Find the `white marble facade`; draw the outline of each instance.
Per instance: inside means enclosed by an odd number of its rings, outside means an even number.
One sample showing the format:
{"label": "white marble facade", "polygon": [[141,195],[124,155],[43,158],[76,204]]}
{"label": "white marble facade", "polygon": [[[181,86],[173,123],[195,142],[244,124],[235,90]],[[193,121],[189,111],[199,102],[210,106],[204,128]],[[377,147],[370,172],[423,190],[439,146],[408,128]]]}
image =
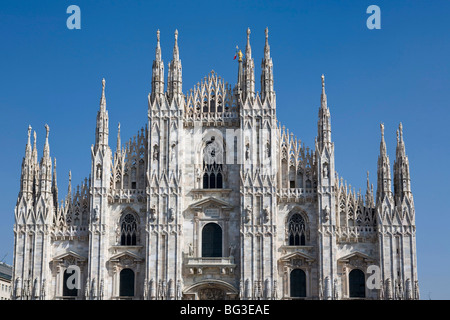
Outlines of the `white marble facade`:
{"label": "white marble facade", "polygon": [[[56,179],[56,161],[50,157],[48,125],[43,155],[39,163],[35,138],[32,146],[30,126],[22,167],[20,191],[15,209],[13,299],[365,299],[419,299],[417,272],[414,204],[411,191],[408,159],[406,155],[401,124],[397,133],[397,147],[391,182],[391,169],[385,145],[383,124],[378,165],[376,195],[368,177],[365,195],[353,191],[336,174],[330,115],[323,76],[318,118],[318,132],[314,148],[307,147],[277,122],[272,59],[266,30],[266,40],[261,68],[261,89],[255,93],[255,70],[248,29],[245,53],[238,51],[238,78],[233,87],[212,71],[185,95],[182,91],[182,69],[176,31],[173,55],[165,82],[159,31],[152,73],[151,92],[148,97],[148,124],[122,146],[119,124],[116,151],[111,150],[109,143],[109,124],[104,81],[96,125],[95,143],[92,147],[91,172],[81,185],[73,189],[70,180],[67,196],[59,203]],[[374,289],[369,283],[372,272],[369,266],[375,266],[380,282]],[[67,285],[71,275],[77,275],[75,290]]]}

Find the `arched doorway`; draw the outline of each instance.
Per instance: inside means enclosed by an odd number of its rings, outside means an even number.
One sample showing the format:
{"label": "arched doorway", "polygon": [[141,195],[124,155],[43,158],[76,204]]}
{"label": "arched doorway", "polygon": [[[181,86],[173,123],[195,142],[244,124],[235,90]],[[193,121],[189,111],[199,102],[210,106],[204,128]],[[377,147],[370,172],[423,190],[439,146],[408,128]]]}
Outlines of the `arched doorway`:
{"label": "arched doorway", "polygon": [[306,276],[305,272],[301,269],[295,269],[291,271],[290,276],[290,296],[293,297],[306,297]]}
{"label": "arched doorway", "polygon": [[216,223],[208,223],[203,227],[202,234],[202,257],[222,257],[222,228]]}
{"label": "arched doorway", "polygon": [[120,273],[120,290],[119,296],[124,297],[130,297],[134,296],[134,288],[135,276],[133,270],[126,268],[128,269],[123,269]]}
{"label": "arched doorway", "polygon": [[365,276],[364,272],[358,269],[353,269],[349,274],[349,294],[350,298],[364,298],[365,296]]}
{"label": "arched doorway", "polygon": [[183,290],[183,298],[189,300],[193,299],[198,300],[234,300],[239,298],[239,294],[238,290],[234,286],[227,282],[222,280],[214,279],[207,280],[202,280],[188,287]]}

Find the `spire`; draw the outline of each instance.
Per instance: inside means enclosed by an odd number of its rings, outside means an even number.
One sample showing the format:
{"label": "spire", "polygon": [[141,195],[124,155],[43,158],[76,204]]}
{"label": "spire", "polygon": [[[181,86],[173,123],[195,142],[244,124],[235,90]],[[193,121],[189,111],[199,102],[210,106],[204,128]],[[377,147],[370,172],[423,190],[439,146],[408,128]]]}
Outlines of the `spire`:
{"label": "spire", "polygon": [[50,159],[49,141],[48,139],[49,137],[49,133],[50,129],[48,125],[49,124],[45,124],[46,134],[46,136],[44,148],[44,158],[49,159]]}
{"label": "spire", "polygon": [[384,125],[382,122],[380,125],[381,132],[380,153],[378,159],[378,163],[377,174],[378,178],[377,185],[377,203],[382,200],[385,195],[392,196],[391,185],[391,180],[390,163],[389,158],[387,154],[385,141],[384,138]]}
{"label": "spire", "polygon": [[238,77],[236,86],[237,92],[237,94],[239,94],[243,91],[244,87],[244,83],[243,76],[244,78],[243,65],[243,54],[241,50],[236,47],[238,50],[237,57],[238,55]]}
{"label": "spire", "polygon": [[410,195],[411,190],[410,186],[410,182],[409,161],[406,155],[405,146],[403,139],[403,127],[401,122],[397,131],[397,137],[396,158],[394,164],[394,188],[395,198],[398,206],[400,205],[405,195]]}
{"label": "spire", "polygon": [[108,146],[108,137],[109,127],[108,112],[106,109],[105,85],[105,80],[103,77],[102,82],[102,91],[100,105],[100,109],[97,114],[96,128],[95,151],[97,151],[100,147],[104,147]]}
{"label": "spire", "polygon": [[250,60],[252,58],[251,55],[251,49],[250,40],[250,36],[251,32],[249,27],[247,30],[247,40],[245,56],[246,60]]}
{"label": "spire", "polygon": [[178,39],[178,31],[177,29],[175,30],[174,39],[175,37],[174,41],[173,58],[174,62],[176,60],[179,60],[179,56]]}
{"label": "spire", "polygon": [[331,144],[331,119],[330,112],[327,106],[327,100],[325,92],[325,81],[323,73],[321,77],[322,83],[321,106],[319,109],[318,132],[318,144],[319,150],[323,150],[324,147]]}
{"label": "spire", "polygon": [[31,161],[32,157],[31,137],[31,127],[29,124],[28,131],[28,137],[26,146],[25,151],[25,157],[23,158],[21,172],[21,179],[19,197],[24,193],[32,192],[33,180],[33,166]]}
{"label": "spire", "polygon": [[264,59],[266,59],[266,60],[270,59],[270,46],[268,40],[268,29],[266,26],[265,33],[265,38],[264,55]]}
{"label": "spire", "polygon": [[321,77],[322,79],[322,86],[321,103],[321,107],[323,108],[327,108],[327,99],[325,91],[325,81],[323,73]]}
{"label": "spire", "polygon": [[160,32],[161,31],[157,30],[157,43],[155,55],[155,59],[152,66],[152,77],[151,88],[150,103],[154,102],[156,97],[162,98],[164,91],[164,64],[162,60],[161,50],[160,43]]}
{"label": "spire", "polygon": [[261,71],[262,69],[261,78],[261,98],[263,102],[267,98],[272,101],[275,95],[273,85],[274,85],[273,76],[273,66],[272,59],[270,56],[270,48],[268,40],[268,28],[265,29],[265,38],[264,57],[261,64]]}
{"label": "spire", "polygon": [[370,208],[374,206],[373,195],[373,187],[371,187],[369,179],[369,171],[367,171],[367,179],[366,194],[365,198],[366,202],[366,207]]}
{"label": "spire", "polygon": [[247,42],[244,62],[243,63],[243,102],[249,97],[254,98],[255,92],[255,87],[254,66],[254,62],[251,55],[250,36],[250,27],[247,30]]}
{"label": "spire", "polygon": [[69,175],[68,188],[67,199],[70,200],[72,196],[72,192],[71,179],[72,177],[70,169],[69,171]]}
{"label": "spire", "polygon": [[52,187],[53,201],[55,213],[56,214],[58,206],[58,194],[57,181],[56,162],[56,158],[54,158],[53,179],[52,177]]}
{"label": "spire", "polygon": [[173,53],[173,60],[169,63],[168,80],[168,88],[167,86],[168,100],[170,101],[174,98],[180,98],[182,94],[182,71],[181,62],[179,58],[178,39],[178,32],[179,31],[175,30],[175,37]]}
{"label": "spire", "polygon": [[386,156],[387,153],[386,148],[385,140],[384,135],[384,124],[382,123],[380,124],[381,136],[380,151],[380,155],[385,156]]}
{"label": "spire", "polygon": [[106,105],[105,88],[105,80],[103,77],[102,82],[102,92],[100,104],[101,110],[105,111],[106,109]]}
{"label": "spire", "polygon": [[32,128],[30,124],[28,127],[28,136],[27,141],[25,154],[27,159],[31,159],[32,148],[31,147],[31,139],[30,141],[31,132]]}
{"label": "spire", "polygon": [[37,164],[37,149],[36,145],[37,139],[36,131],[34,131],[33,134],[34,141],[33,141],[32,158],[32,164],[35,165]]}
{"label": "spire", "polygon": [[120,123],[119,121],[118,126],[117,142],[117,151],[120,152],[121,148],[121,144],[120,129]]}
{"label": "spire", "polygon": [[50,156],[49,137],[49,133],[50,129],[48,125],[46,124],[45,123],[46,135],[45,144],[44,146],[43,155],[40,166],[41,166],[40,171],[41,174],[40,179],[40,189],[41,193],[51,193],[52,168],[52,164]]}
{"label": "spire", "polygon": [[160,61],[161,61],[161,55],[160,38],[160,31],[158,28],[157,33],[157,44],[155,52],[155,60]]}

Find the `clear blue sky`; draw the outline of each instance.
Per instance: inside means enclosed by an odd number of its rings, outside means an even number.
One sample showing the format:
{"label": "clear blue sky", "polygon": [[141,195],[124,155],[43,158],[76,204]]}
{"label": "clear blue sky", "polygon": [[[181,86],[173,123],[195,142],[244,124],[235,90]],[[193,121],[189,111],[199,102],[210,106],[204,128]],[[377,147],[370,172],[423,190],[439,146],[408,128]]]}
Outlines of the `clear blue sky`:
{"label": "clear blue sky", "polygon": [[[314,148],[321,88],[321,74],[325,73],[328,101],[332,118],[332,138],[335,143],[336,170],[352,186],[365,192],[367,169],[376,189],[376,169],[380,137],[379,123],[384,121],[388,151],[393,166],[395,156],[396,132],[399,122],[403,122],[406,150],[410,161],[412,185],[416,208],[418,271],[422,298],[450,299],[450,218],[448,206],[449,156],[449,125],[450,52],[449,1],[232,1],[222,2],[202,1],[28,1],[1,1],[0,8],[0,101],[1,118],[0,258],[7,254],[5,261],[12,264],[14,209],[19,189],[20,168],[25,149],[28,124],[37,131],[39,154],[41,158],[45,134],[44,124],[49,123],[51,156],[57,158],[58,184],[61,198],[66,195],[68,171],[72,170],[73,184],[77,184],[90,174],[90,147],[94,140],[95,120],[100,98],[102,77],[106,78],[107,107],[110,119],[110,145],[115,151],[117,124],[120,120],[123,141],[133,136],[147,121],[147,95],[150,91],[151,69],[156,41],[156,30],[160,28],[163,59],[166,65],[171,60],[174,30],[178,28],[180,53],[183,69],[183,92],[187,91],[213,69],[233,86],[237,77],[237,64],[233,59],[236,45],[245,48],[247,26],[251,28],[251,43],[256,69],[256,86],[259,91],[260,64],[263,56],[264,29],[269,26],[269,38],[274,65],[278,119],[309,147]],[[81,30],[70,30],[66,28],[67,6],[77,4],[81,10]],[[366,9],[371,3],[381,7],[381,30],[368,30]]]}

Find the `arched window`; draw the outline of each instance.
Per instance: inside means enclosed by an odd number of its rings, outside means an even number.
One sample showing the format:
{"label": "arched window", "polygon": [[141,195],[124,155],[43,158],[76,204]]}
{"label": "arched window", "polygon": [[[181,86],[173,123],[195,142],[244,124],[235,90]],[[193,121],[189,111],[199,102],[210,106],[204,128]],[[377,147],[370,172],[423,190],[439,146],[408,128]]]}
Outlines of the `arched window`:
{"label": "arched window", "polygon": [[303,218],[299,213],[294,213],[289,220],[288,225],[289,245],[294,246],[306,245],[305,244],[305,240],[306,226],[305,222]]}
{"label": "arched window", "polygon": [[351,298],[364,298],[365,296],[365,276],[364,272],[358,269],[353,269],[349,274],[349,293]]}
{"label": "arched window", "polygon": [[291,271],[290,276],[290,293],[291,297],[306,297],[306,276],[305,272],[301,269],[295,269]]}
{"label": "arched window", "polygon": [[128,246],[132,246],[136,245],[137,239],[137,223],[136,219],[134,215],[130,213],[124,215],[121,220],[121,245]]}
{"label": "arched window", "polygon": [[210,141],[206,142],[206,145],[203,151],[203,189],[210,189],[223,188],[223,169],[222,165],[224,157],[223,152],[223,148],[220,144],[216,142],[214,136],[212,136]]}
{"label": "arched window", "polygon": [[74,274],[75,270],[71,273],[68,272],[67,269],[64,271],[63,278],[63,296],[68,297],[74,297],[78,296],[78,290],[77,288],[69,289],[68,284],[68,280],[73,286],[75,283],[75,278],[73,278],[69,280],[69,277]]}
{"label": "arched window", "polygon": [[202,257],[222,257],[222,228],[218,224],[214,223],[208,223],[203,227],[202,234]]}
{"label": "arched window", "polygon": [[126,268],[128,269],[123,269],[120,273],[120,291],[119,296],[124,297],[134,296],[134,288],[135,276],[133,270]]}

